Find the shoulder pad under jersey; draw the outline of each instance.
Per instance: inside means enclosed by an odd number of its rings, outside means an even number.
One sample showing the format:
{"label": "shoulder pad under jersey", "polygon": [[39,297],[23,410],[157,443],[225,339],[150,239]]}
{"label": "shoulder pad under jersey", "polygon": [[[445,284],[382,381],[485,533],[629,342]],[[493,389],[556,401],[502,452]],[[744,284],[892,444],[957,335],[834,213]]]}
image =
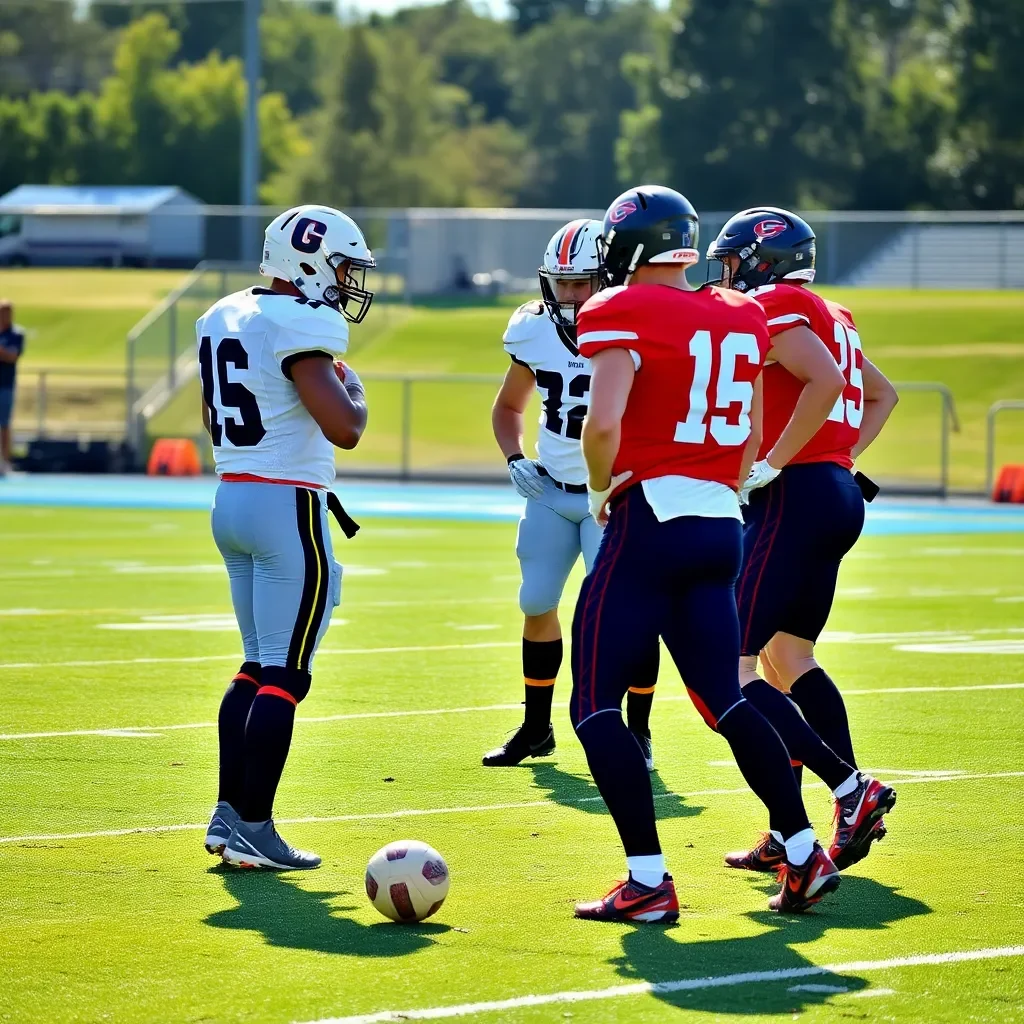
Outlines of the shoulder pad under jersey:
{"label": "shoulder pad under jersey", "polygon": [[324,303],[310,300],[303,301],[294,296],[276,295],[258,296],[260,312],[271,322],[285,330],[303,335],[323,338],[331,342],[334,349],[347,346],[349,334],[348,324],[341,313]]}
{"label": "shoulder pad under jersey", "polygon": [[538,300],[532,300],[522,305],[515,310],[510,318],[503,337],[505,350],[513,354],[516,349],[536,339],[550,322],[546,315],[545,306]]}

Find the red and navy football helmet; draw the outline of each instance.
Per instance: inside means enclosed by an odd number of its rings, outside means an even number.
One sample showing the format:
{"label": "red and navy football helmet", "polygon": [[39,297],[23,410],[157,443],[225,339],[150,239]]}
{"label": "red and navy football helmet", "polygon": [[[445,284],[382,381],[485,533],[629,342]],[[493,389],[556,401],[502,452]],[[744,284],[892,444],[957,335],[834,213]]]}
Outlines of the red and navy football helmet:
{"label": "red and navy football helmet", "polygon": [[680,193],[664,186],[644,185],[625,191],[610,205],[603,218],[602,234],[598,241],[603,283],[612,287],[626,284],[637,267],[645,265],[673,265],[683,268],[699,262],[698,240],[699,220],[693,205]]}
{"label": "red and navy football helmet", "polygon": [[749,291],[770,283],[786,281],[813,282],[815,275],[815,235],[810,226],[801,218],[786,210],[770,207],[757,207],[737,213],[725,224],[718,236],[708,247],[706,259],[725,261],[726,256],[735,255],[740,259],[739,267],[731,274],[727,265],[723,273],[723,283],[741,292]]}

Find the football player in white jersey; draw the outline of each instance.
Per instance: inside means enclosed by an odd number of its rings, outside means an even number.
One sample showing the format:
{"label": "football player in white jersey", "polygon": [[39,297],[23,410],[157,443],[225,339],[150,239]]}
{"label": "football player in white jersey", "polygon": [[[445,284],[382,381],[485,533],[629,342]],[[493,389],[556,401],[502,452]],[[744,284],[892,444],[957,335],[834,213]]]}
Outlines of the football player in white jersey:
{"label": "football player in white jersey", "polygon": [[213,535],[228,570],[232,602],[243,641],[244,661],[224,695],[219,712],[220,791],[205,840],[207,850],[238,866],[305,870],[319,866],[319,856],[292,848],[273,827],[273,801],[289,750],[296,706],[309,692],[313,657],[341,595],[341,566],[334,560],[327,518],[329,506],[350,536],[355,528],[328,490],[335,480],[335,447],[351,449],[359,442],[367,420],[366,398],[357,375],[340,361],[348,345],[349,323],[363,320],[373,296],[364,286],[365,271],[375,263],[359,227],[339,210],[311,204],[284,212],[267,227],[261,272],[272,283],[228,295],[213,305],[196,323],[205,426],[211,434],[219,483],[212,514]]}
{"label": "football player in white jersey", "polygon": [[[504,335],[504,348],[512,359],[492,410],[492,425],[497,443],[506,458],[513,486],[527,503],[519,525],[516,550],[523,576],[518,598],[524,617],[522,659],[525,688],[525,720],[506,743],[483,756],[484,766],[513,766],[527,758],[549,754],[556,748],[551,716],[553,689],[564,651],[557,608],[567,577],[581,553],[589,573],[600,544],[601,528],[590,515],[587,487],[588,472],[581,450],[581,431],[589,400],[590,364],[576,348],[576,316],[581,306],[598,288],[598,255],[596,239],[602,228],[599,221],[581,219],[563,226],[549,241],[539,273],[542,301],[529,301],[513,313]],[[649,668],[636,680],[627,697],[627,720],[643,751],[650,771],[654,767],[648,719],[658,672],[658,652],[655,646]],[[524,413],[535,388],[541,393],[542,405],[536,461],[523,454]]]}

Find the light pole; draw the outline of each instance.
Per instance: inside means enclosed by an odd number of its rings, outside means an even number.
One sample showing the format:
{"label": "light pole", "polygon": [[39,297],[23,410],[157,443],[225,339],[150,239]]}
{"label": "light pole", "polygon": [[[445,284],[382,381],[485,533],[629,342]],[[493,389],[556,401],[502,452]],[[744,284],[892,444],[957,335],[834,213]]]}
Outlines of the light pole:
{"label": "light pole", "polygon": [[[243,0],[243,53],[246,84],[246,105],[243,118],[241,157],[241,183],[240,202],[243,207],[252,207],[258,204],[257,193],[260,173],[260,142],[258,117],[260,61],[259,23],[261,0]],[[241,224],[239,257],[242,262],[249,263],[257,257],[259,242],[259,223],[255,216],[243,214]]]}

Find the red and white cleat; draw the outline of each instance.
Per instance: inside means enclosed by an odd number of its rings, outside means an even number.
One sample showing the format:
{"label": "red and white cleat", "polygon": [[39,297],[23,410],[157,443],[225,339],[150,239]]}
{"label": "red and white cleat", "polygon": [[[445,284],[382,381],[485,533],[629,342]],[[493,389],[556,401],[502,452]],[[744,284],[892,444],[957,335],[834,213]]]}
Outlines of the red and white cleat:
{"label": "red and white cleat", "polygon": [[727,853],[724,858],[726,866],[732,868],[775,873],[785,860],[785,847],[774,838],[769,831],[762,834],[760,841],[750,850]]}
{"label": "red and white cleat", "polygon": [[840,870],[844,870],[866,857],[872,842],[885,837],[886,831],[881,818],[895,806],[896,794],[893,789],[862,773],[858,785],[852,793],[836,800],[835,805],[834,829],[829,855]]}
{"label": "red and white cleat", "polygon": [[671,923],[678,920],[679,905],[672,877],[666,874],[662,882],[657,887],[649,887],[634,880],[631,875],[627,880],[620,882],[600,900],[578,903],[575,908],[575,916],[580,919],[610,921],[631,921],[651,923]]}
{"label": "red and white cleat", "polygon": [[769,909],[782,913],[803,913],[829,893],[835,891],[841,883],[841,877],[837,868],[819,844],[815,842],[811,855],[803,865],[795,866],[785,861],[778,871],[778,880],[783,884],[780,892],[769,901]]}

